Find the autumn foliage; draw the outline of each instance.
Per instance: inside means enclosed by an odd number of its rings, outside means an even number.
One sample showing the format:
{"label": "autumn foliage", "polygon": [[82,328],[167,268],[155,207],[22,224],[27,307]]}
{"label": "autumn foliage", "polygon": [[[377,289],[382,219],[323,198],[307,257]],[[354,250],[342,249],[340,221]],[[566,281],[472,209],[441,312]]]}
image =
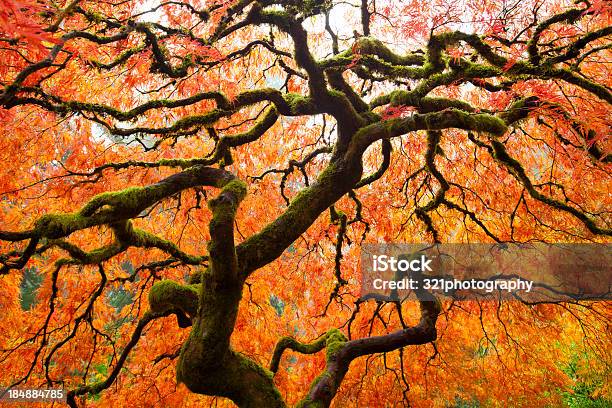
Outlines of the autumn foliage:
{"label": "autumn foliage", "polygon": [[607,1],[514,0],[296,1],[292,0],[70,1],[0,0],[0,386],[64,387],[70,406],[147,407],[155,406],[336,407],[513,407],[604,406],[611,401],[610,302],[526,303],[518,301],[377,301],[360,298],[359,247],[365,242],[610,242],[611,226],[612,13]]}

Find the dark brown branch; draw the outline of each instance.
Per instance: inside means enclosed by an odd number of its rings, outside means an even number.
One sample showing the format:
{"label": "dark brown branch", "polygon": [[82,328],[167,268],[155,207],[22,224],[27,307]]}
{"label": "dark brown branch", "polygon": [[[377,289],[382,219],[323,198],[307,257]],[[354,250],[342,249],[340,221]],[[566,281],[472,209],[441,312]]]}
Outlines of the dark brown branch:
{"label": "dark brown branch", "polygon": [[158,318],[167,316],[171,313],[157,314],[147,312],[139,321],[130,339],[124,348],[117,362],[106,379],[97,383],[82,386],[73,390],[68,391],[67,396],[67,403],[72,408],[78,408],[76,401],[77,396],[88,394],[96,394],[105,389],[109,388],[114,382],[120,373],[131,351],[137,344],[141,337],[144,330],[149,323]]}

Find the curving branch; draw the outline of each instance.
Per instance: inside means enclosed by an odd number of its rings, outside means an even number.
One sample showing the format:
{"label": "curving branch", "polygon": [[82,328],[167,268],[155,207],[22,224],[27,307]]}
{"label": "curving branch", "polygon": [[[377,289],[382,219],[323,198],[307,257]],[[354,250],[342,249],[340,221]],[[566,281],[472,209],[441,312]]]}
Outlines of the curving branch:
{"label": "curving branch", "polygon": [[41,217],[35,222],[33,229],[23,232],[0,232],[0,237],[13,241],[29,240],[27,247],[15,262],[0,257],[0,274],[5,274],[14,269],[21,269],[35,252],[40,239],[56,240],[68,236],[77,231],[105,224],[112,226],[118,243],[87,254],[68,244],[56,241],[52,244],[62,247],[82,262],[89,263],[99,263],[123,251],[129,246],[149,248],[154,247],[161,249],[170,254],[191,264],[198,264],[206,259],[202,257],[192,257],[184,253],[172,243],[141,230],[135,230],[127,220],[136,216],[159,201],[186,189],[199,186],[210,186],[223,187],[233,180],[234,176],[225,170],[196,165],[150,186],[130,188],[122,191],[105,193],[95,196],[77,212],[65,214],[48,214]]}
{"label": "curving branch", "polygon": [[270,360],[269,368],[271,372],[276,373],[279,367],[283,353],[288,349],[303,354],[314,354],[324,349],[326,345],[327,340],[333,332],[328,332],[310,343],[302,343],[294,338],[289,336],[281,338],[277,343],[274,349],[271,361]]}
{"label": "curving branch", "polygon": [[124,366],[128,357],[132,350],[138,343],[147,325],[156,319],[170,315],[169,313],[155,314],[156,313],[147,312],[139,321],[134,330],[130,339],[124,348],[115,365],[106,379],[95,383],[76,388],[67,392],[67,403],[72,408],[77,408],[76,397],[87,394],[96,394],[109,387],[114,383]]}

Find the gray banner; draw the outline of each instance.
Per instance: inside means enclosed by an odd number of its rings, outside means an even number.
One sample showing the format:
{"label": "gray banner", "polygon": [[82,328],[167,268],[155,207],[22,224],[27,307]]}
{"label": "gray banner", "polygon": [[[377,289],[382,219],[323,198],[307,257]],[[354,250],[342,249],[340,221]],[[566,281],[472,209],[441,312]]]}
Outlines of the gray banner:
{"label": "gray banner", "polygon": [[578,300],[597,300],[612,299],[612,246],[608,244],[557,244],[532,243],[520,244],[364,244],[361,251],[362,286],[361,297],[383,300],[402,300],[426,292],[459,300],[466,299],[514,299],[529,302],[548,302]]}

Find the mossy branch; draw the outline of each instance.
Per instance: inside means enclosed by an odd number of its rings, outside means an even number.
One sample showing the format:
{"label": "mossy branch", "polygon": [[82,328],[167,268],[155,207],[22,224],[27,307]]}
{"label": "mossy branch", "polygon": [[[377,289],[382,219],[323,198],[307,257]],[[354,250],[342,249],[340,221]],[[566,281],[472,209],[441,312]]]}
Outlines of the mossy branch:
{"label": "mossy branch", "polygon": [[153,313],[163,313],[171,311],[180,310],[190,316],[196,316],[199,303],[199,285],[183,285],[171,280],[163,280],[153,285],[149,292],[148,298],[150,309]]}
{"label": "mossy branch", "polygon": [[382,139],[382,145],[381,149],[382,157],[382,161],[380,167],[373,173],[362,179],[355,185],[355,189],[357,189],[370,184],[381,178],[390,166],[391,159],[392,145],[390,139]]}
{"label": "mossy branch", "polygon": [[362,58],[369,56],[376,57],[379,64],[384,64],[391,69],[396,69],[400,70],[408,66],[422,66],[425,62],[425,55],[421,52],[416,52],[403,55],[396,54],[391,50],[381,41],[375,38],[364,36],[357,39],[351,48],[328,59],[320,61],[319,65],[325,69],[340,67],[345,67],[351,64],[358,57],[360,64]]}
{"label": "mossy branch", "polygon": [[270,370],[275,374],[278,370],[283,353],[288,349],[303,354],[313,354],[318,352],[325,348],[327,339],[331,333],[329,331],[317,339],[309,343],[303,343],[290,336],[283,337],[276,344],[270,364]]}
{"label": "mossy branch", "polygon": [[329,407],[352,361],[357,358],[366,355],[393,351],[405,346],[426,344],[435,340],[437,336],[435,325],[441,310],[439,301],[423,290],[416,293],[420,302],[421,316],[420,322],[415,326],[396,331],[385,335],[349,340],[338,330],[332,330],[326,340],[326,370],[314,380],[307,395],[296,407],[302,408],[318,408]]}
{"label": "mossy branch", "polygon": [[77,231],[92,227],[106,224],[112,227],[118,243],[86,253],[75,246],[62,241],[57,241],[53,244],[61,247],[75,257],[80,263],[99,263],[123,251],[129,246],[149,248],[158,248],[170,254],[174,257],[188,264],[198,264],[207,259],[205,256],[191,256],[183,252],[173,243],[141,230],[134,229],[128,220],[136,216],[157,202],[188,188],[206,185],[220,187],[229,186],[227,191],[240,191],[232,181],[235,177],[225,170],[197,165],[175,174],[155,184],[144,187],[134,187],[118,192],[103,193],[94,197],[79,212],[62,214],[46,214],[35,221],[33,229],[22,232],[0,232],[0,238],[17,241],[29,239],[29,243],[17,261],[11,262],[2,260],[1,275],[13,269],[21,269],[35,252],[40,239],[57,240],[66,237]]}
{"label": "mossy branch", "polygon": [[234,221],[239,204],[245,198],[247,191],[246,184],[240,180],[234,179],[225,186],[217,197],[209,201],[208,205],[212,212],[213,217],[209,225],[211,240],[208,246],[209,257],[211,262],[212,276],[216,279],[235,282],[238,277],[237,261],[234,243]]}

